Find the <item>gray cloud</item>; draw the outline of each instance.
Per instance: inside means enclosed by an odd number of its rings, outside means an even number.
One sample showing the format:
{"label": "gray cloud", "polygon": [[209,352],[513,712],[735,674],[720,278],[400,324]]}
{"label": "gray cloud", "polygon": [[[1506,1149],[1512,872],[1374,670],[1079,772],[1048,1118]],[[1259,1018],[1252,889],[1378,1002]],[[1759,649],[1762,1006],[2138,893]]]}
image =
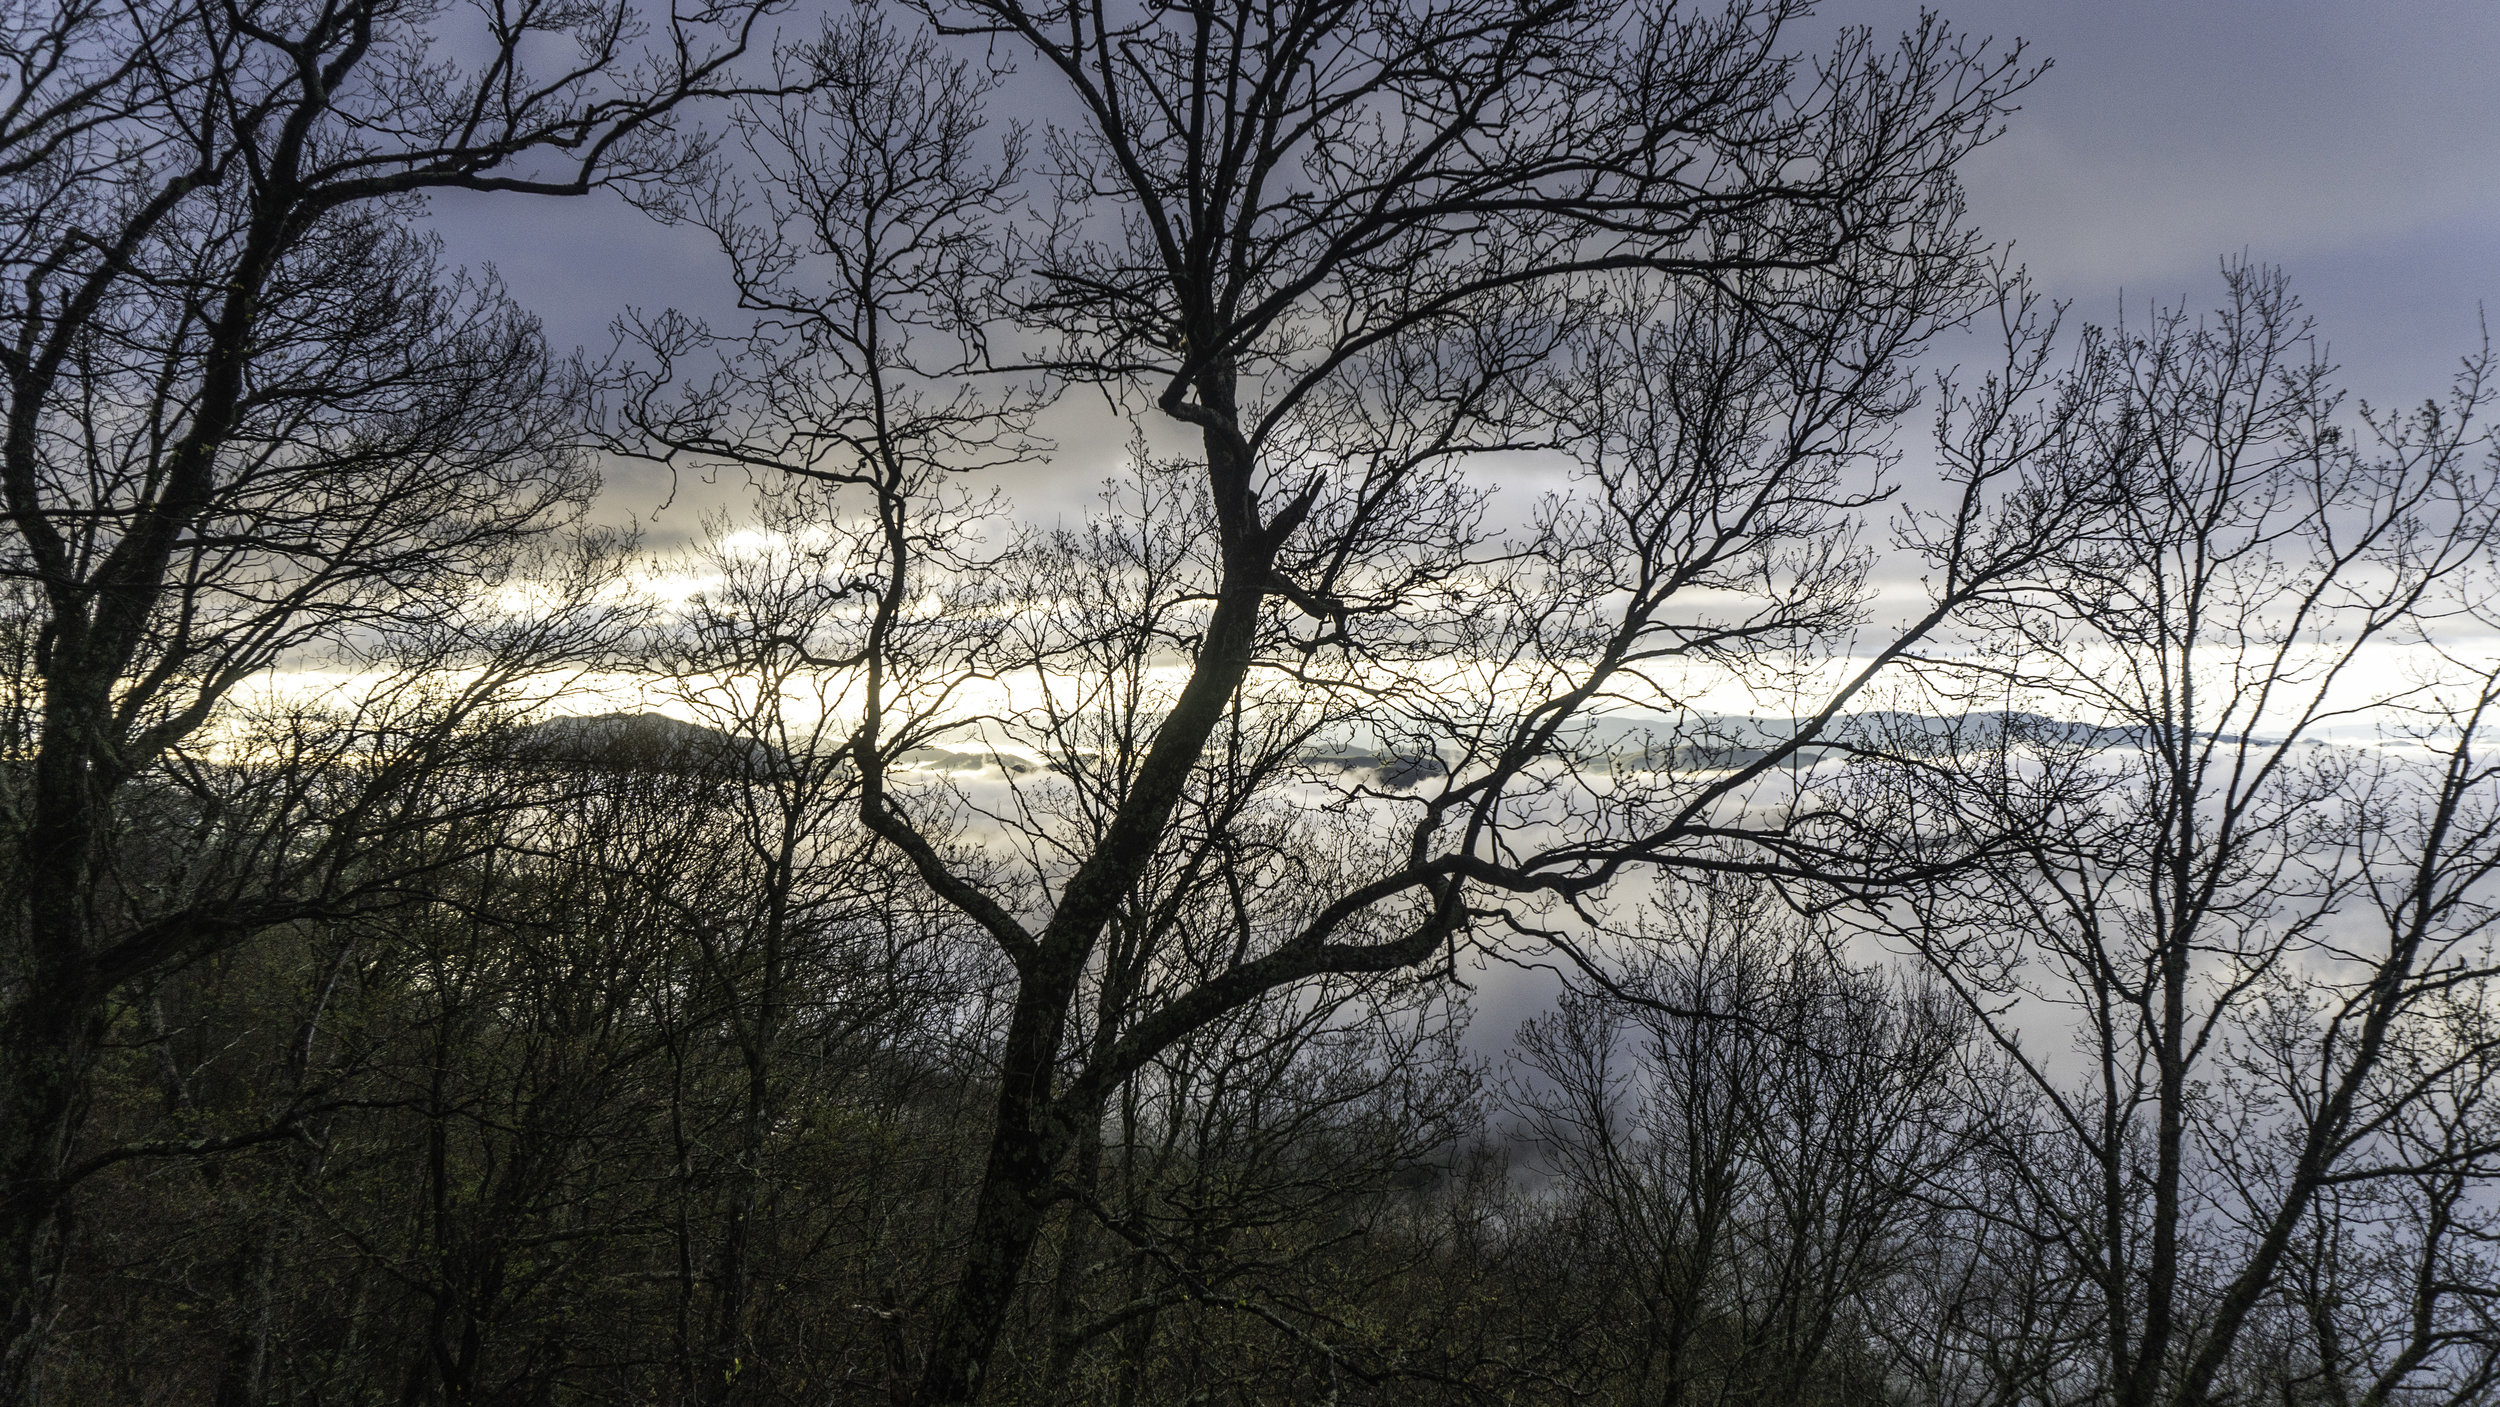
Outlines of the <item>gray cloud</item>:
{"label": "gray cloud", "polygon": [[[1969,34],[2024,39],[2054,66],[2026,97],[2007,134],[1966,169],[1974,218],[2083,318],[2105,321],[2126,302],[2212,299],[2218,259],[2238,252],[2287,266],[2357,392],[2380,403],[2434,394],[2477,338],[2477,303],[2500,306],[2500,89],[2489,72],[2500,47],[2500,5],[2468,0],[1944,0],[1945,19]],[[567,202],[469,196],[436,204],[433,220],[460,261],[495,264],[561,347],[605,348],[607,321],[626,305],[722,312],[718,258],[698,232],[658,227],[610,197]],[[1095,483],[1115,466],[1124,436],[1095,399],[1055,416],[1067,452],[1055,466],[1022,476],[1017,498],[1048,516],[1082,511]],[[649,514],[670,487],[665,476],[623,465],[610,476],[613,514]],[[1817,24],[1864,23],[1888,32],[1916,20],[1912,0],[1833,4]],[[739,489],[684,483],[658,525],[664,535],[689,529],[703,507],[736,501]],[[1017,79],[993,103],[997,117],[1020,114]]]}
{"label": "gray cloud", "polygon": [[1971,0],[1946,6],[1947,17],[1971,32],[2023,37],[2055,65],[2027,97],[2005,138],[1975,159],[1968,173],[1973,215],[2084,316],[2106,317],[2123,286],[2130,301],[2210,298],[2218,259],[2239,252],[2286,267],[2363,395],[2410,398],[2436,390],[2477,338],[2476,303],[2500,303],[2500,90],[2489,69],[2500,48],[2500,7],[2468,0],[2106,0],[2088,4],[2026,0]]}

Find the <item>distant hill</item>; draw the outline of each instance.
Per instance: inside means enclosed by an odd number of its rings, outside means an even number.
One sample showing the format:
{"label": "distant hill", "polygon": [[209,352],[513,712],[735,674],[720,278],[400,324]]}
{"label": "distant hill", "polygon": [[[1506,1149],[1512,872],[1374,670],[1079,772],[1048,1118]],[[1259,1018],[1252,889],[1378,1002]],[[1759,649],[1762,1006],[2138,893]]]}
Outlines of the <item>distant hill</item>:
{"label": "distant hill", "polygon": [[549,718],[519,729],[511,745],[511,756],[531,761],[618,770],[717,775],[770,776],[781,770],[781,759],[769,746],[661,714],[617,712]]}
{"label": "distant hill", "polygon": [[[508,750],[514,759],[594,768],[762,778],[781,774],[785,761],[769,746],[661,714],[617,712],[548,718],[518,729]],[[1817,742],[1800,749],[1795,761],[1810,766],[1836,749],[1862,748],[1899,754],[1944,754],[1992,743],[2006,737],[2095,748],[2125,745],[2140,737],[2137,729],[2064,722],[2029,713],[1985,711],[1954,718],[1872,710],[1836,719]],[[1600,749],[1588,761],[1634,770],[1704,771],[1748,766],[1780,747],[1799,725],[1797,720],[1724,715],[1681,718],[1616,718],[1591,732]],[[1337,743],[1315,746],[1297,758],[1303,765],[1325,771],[1370,773],[1373,784],[1401,792],[1447,774],[1447,763],[1432,752]],[[901,770],[957,775],[995,769],[1010,775],[1054,770],[1050,765],[1004,753],[920,747],[889,759]]]}

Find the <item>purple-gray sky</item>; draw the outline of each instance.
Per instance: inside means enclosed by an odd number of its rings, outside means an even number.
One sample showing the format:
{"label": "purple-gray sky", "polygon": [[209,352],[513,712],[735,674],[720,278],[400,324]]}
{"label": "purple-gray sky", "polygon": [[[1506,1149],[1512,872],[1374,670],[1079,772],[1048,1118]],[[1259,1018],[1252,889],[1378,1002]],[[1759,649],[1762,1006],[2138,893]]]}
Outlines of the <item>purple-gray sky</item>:
{"label": "purple-gray sky", "polygon": [[[1961,28],[2027,40],[2055,65],[2032,90],[2006,136],[1968,170],[1974,216],[2085,316],[2105,317],[2122,285],[2130,300],[2212,295],[2217,258],[2236,250],[2287,267],[2361,394],[2409,399],[2436,391],[2478,337],[2477,302],[2500,308],[2500,5],[2476,0],[1956,0],[1938,7]],[[1871,24],[1912,10],[1890,2],[1865,8]]]}
{"label": "purple-gray sky", "polygon": [[[2055,65],[2025,97],[2007,135],[1966,169],[1974,217],[2085,319],[2106,320],[2124,289],[2129,304],[2215,296],[2217,259],[2237,251],[2287,267],[2357,393],[2379,402],[2434,395],[2478,338],[2478,303],[2500,312],[2500,10],[2489,0],[1939,0],[1936,6],[1958,30],[2023,40]],[[718,298],[714,257],[698,234],[657,228],[612,201],[538,202],[496,198],[443,203],[435,217],[458,260],[496,265],[561,346],[606,344],[605,322],[622,305],[702,304]],[[1916,18],[1916,0],[1835,0],[1823,19],[1898,31]],[[1069,454],[1040,497],[1095,480],[1109,467],[1102,454]],[[611,477],[614,514],[650,512],[656,482],[628,473]],[[695,489],[655,525],[665,537],[690,527],[694,509],[721,496]],[[1013,85],[995,103],[998,116],[1016,115]]]}

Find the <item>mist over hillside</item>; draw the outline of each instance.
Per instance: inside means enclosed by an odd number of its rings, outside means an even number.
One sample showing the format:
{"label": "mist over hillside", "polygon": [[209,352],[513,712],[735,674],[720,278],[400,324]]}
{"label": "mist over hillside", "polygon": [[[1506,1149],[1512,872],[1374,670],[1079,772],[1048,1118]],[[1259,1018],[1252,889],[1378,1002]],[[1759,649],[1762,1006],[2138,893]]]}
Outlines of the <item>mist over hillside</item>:
{"label": "mist over hillside", "polygon": [[[2102,6],[1964,18],[1869,0],[1670,3],[595,0],[464,9],[381,0],[29,0],[0,32],[0,1402],[439,1407],[1480,1404],[1514,1407],[2482,1407],[2500,1402],[2500,458],[2492,356],[2466,320],[2491,272],[2480,10]],[[2347,316],[2368,364],[2334,363]]]}

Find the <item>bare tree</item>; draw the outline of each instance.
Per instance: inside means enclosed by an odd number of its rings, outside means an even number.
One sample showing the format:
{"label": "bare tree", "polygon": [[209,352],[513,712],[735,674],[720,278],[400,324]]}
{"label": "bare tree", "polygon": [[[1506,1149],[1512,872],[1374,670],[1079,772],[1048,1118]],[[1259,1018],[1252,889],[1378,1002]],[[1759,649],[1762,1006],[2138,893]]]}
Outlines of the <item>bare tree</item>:
{"label": "bare tree", "polygon": [[[1864,602],[1853,518],[1883,496],[1866,474],[1905,395],[1904,358],[1987,290],[1950,176],[2022,79],[2014,57],[1980,57],[1931,24],[1890,52],[1854,33],[1816,65],[1781,55],[1794,5],[1741,5],[1711,16],[1456,5],[1120,12],[1001,3],[942,9],[939,23],[1020,46],[1064,85],[1083,121],[1049,139],[1048,199],[1005,240],[1008,164],[971,158],[973,77],[899,56],[871,73],[892,95],[823,107],[823,137],[750,144],[769,221],[717,197],[705,209],[773,351],[744,345],[667,397],[697,339],[680,323],[650,328],[653,365],[622,396],[634,427],[689,460],[783,469],[849,485],[878,536],[862,545],[863,635],[827,664],[856,670],[861,818],[996,942],[1017,970],[991,1154],[957,1296],[933,1329],[918,1401],[972,1398],[1078,1139],[1113,1092],[1188,1034],[1265,995],[1320,978],[1414,968],[1514,912],[1503,896],[1596,896],[1633,866],[1687,861],[1762,804],[1782,765],[1890,656],[1867,659],[1741,768],[1613,769],[1588,717],[1628,705],[1675,727],[1678,670],[1748,668],[1838,641]],[[936,493],[956,457],[1023,451],[1024,400],[962,398],[960,372],[1013,362],[1098,383],[1185,426],[1197,451],[1158,488],[1189,526],[1128,526],[1056,601],[984,599],[999,571],[970,572],[963,506]],[[1226,840],[1246,804],[1312,777],[1307,754],[1328,741],[1404,752],[1407,787],[1357,785],[1332,874],[1239,869]],[[1085,1049],[1072,1036],[1123,915],[1141,916],[1145,972],[1175,943],[1155,905],[1234,873],[1243,935],[1226,966],[1121,1013],[1115,1038]],[[1007,868],[957,862],[964,793],[907,786],[897,759],[949,737],[1095,774],[1084,815],[1005,811]],[[1996,462],[1961,482],[1953,563],[1912,639],[2053,535],[2040,485],[2000,517],[2020,467]],[[1585,477],[1513,543],[1490,531],[1472,457],[1542,447],[1575,454]],[[1755,828],[1747,865],[1842,863],[1847,843],[1808,815]],[[890,307],[941,326],[934,359]],[[1134,679],[1134,699],[1108,712],[1051,700],[1097,700]],[[1109,721],[1118,736],[1075,744],[1078,715]],[[1044,694],[1031,708],[988,687],[1009,678]],[[932,81],[961,97],[948,119],[922,94]]]}
{"label": "bare tree", "polygon": [[[722,519],[690,562],[711,576],[657,631],[642,664],[652,690],[710,731],[688,736],[678,757],[709,775],[734,885],[700,895],[701,918],[683,924],[690,959],[713,998],[704,1019],[723,1021],[740,1073],[729,1129],[689,1138],[683,1158],[719,1164],[725,1205],[704,1280],[711,1300],[701,1346],[683,1352],[689,1401],[743,1401],[748,1379],[766,1377],[761,1325],[772,1305],[756,1283],[776,1221],[781,1157],[791,1119],[847,1105],[840,1072],[862,1072],[896,1031],[921,1023],[944,1027],[952,998],[948,975],[965,966],[960,933],[926,916],[927,899],[857,823],[857,773],[847,753],[849,677],[815,665],[854,629],[853,541],[826,528],[836,500],[832,489],[801,479],[767,486],[758,516],[735,528]],[[819,1105],[792,1106],[795,1089],[812,1091]],[[921,1189],[895,1187],[871,1195],[908,1197]]]}
{"label": "bare tree", "polygon": [[1976,1118],[1985,1103],[1965,1059],[1971,1024],[1943,995],[1843,961],[1787,912],[1766,884],[1712,885],[1685,911],[1663,915],[1680,941],[1644,958],[1610,990],[1579,992],[1522,1028],[1512,1100],[1551,1177],[1540,1252],[1576,1259],[1568,1278],[1595,1298],[1581,1306],[1582,1373],[1612,1399],[1643,1402],[1847,1400],[1894,1370],[1875,1350],[1893,1282],[1920,1273],[1946,1223],[1935,1212],[1962,1187]]}
{"label": "bare tree", "polygon": [[[12,836],[11,959],[0,1025],[0,1230],[8,1299],[0,1399],[19,1400],[59,1251],[58,1223],[86,1075],[109,1001],[127,982],[303,910],[302,894],[260,891],[196,909],[122,915],[107,901],[117,798],[199,731],[237,683],[297,649],[438,608],[441,596],[578,508],[592,480],[566,447],[565,380],[499,290],[449,277],[405,222],[422,192],[457,188],[577,193],[608,182],[666,178],[689,150],[674,116],[689,100],[721,90],[765,7],[747,3],[672,13],[655,34],[631,5],[526,5],[485,16],[465,61],[450,61],[439,14],[390,0],[114,8],[71,2],[12,10],[0,132],[10,223],[0,242],[1,488],[10,518],[9,571],[35,588],[39,714]],[[543,66],[550,42],[571,56]]]}
{"label": "bare tree", "polygon": [[[2036,1147],[2006,1161],[2042,1237],[2090,1288],[2096,1321],[2090,1380],[2113,1401],[2203,1403],[2239,1390],[2240,1346],[2330,1197],[2350,1198],[2374,1178],[2487,1177],[2490,1146],[2402,1133],[2463,1074],[2489,1060],[2485,1036],[2450,1013],[2488,1001],[2495,802],[2487,745],[2492,674],[2435,643],[2446,624],[2487,610],[2494,533],[2483,358],[2470,362],[2450,403],[2346,420],[2279,273],[2233,265],[2227,303],[2207,320],[2157,312],[2149,329],[2089,336],[2061,388],[2070,452],[2111,485],[2108,519],[2060,553],[2038,589],[2010,594],[1976,616],[1988,634],[1929,674],[1958,710],[1998,702],[1958,741],[1902,731],[1903,776],[1933,780],[1918,812],[1929,836],[1951,833],[1955,815],[2017,842],[2007,865],[1869,913],[1948,980],[2043,1101]],[[2411,751],[2361,746],[2338,726],[2397,728],[2425,708]]]}

